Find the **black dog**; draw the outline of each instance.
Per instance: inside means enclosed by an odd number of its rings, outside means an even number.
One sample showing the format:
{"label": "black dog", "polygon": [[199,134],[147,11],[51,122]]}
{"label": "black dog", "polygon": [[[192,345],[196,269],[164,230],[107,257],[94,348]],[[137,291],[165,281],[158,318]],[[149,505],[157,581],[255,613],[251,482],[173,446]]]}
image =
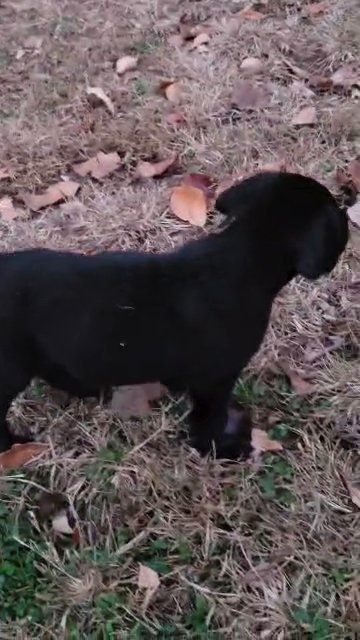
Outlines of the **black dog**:
{"label": "black dog", "polygon": [[273,300],[279,290],[297,274],[313,279],[332,271],[348,239],[347,218],[326,188],[312,179],[295,174],[265,173],[250,178],[224,192],[217,200],[217,209],[229,217],[229,224],[220,232],[188,244],[173,252],[160,255],[123,252],[87,256],[43,250],[30,250],[0,255],[0,451],[8,448],[15,440],[8,430],[6,416],[11,402],[35,376],[56,387],[81,397],[95,395],[102,389],[112,386],[160,381],[170,388],[189,392],[192,401],[191,426],[192,443],[202,452],[207,452],[215,446],[218,457],[233,457],[239,454],[241,432],[228,422],[228,404],[233,386],[242,369],[259,347],[267,326]]}

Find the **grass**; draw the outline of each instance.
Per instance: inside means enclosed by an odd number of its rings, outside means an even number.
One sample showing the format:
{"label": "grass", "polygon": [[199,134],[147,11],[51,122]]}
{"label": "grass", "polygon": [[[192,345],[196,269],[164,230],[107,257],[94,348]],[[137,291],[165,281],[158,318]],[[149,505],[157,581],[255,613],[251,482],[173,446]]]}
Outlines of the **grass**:
{"label": "grass", "polygon": [[[351,502],[341,479],[345,474],[358,481],[360,369],[359,290],[356,281],[360,246],[359,235],[354,228],[351,243],[335,274],[316,283],[294,282],[279,295],[265,342],[235,389],[238,400],[251,408],[254,421],[282,441],[285,450],[278,456],[265,455],[255,467],[243,461],[231,464],[201,460],[180,437],[188,408],[186,400],[168,399],[145,420],[124,422],[95,401],[68,401],[43,385],[33,384],[12,408],[12,422],[32,428],[40,440],[51,442],[51,455],[26,469],[0,479],[0,638],[136,639],[149,638],[349,640],[360,634],[359,549],[359,511]],[[359,153],[360,122],[355,92],[301,96],[290,87],[294,78],[286,61],[316,73],[328,73],[357,59],[359,36],[358,4],[352,0],[334,0],[323,15],[311,20],[300,17],[299,4],[270,1],[262,22],[239,21],[232,15],[247,3],[203,1],[186,5],[196,23],[206,21],[213,30],[208,53],[190,52],[167,43],[185,8],[174,0],[164,5],[147,0],[136,2],[54,0],[3,2],[0,8],[0,163],[10,163],[16,178],[0,182],[1,193],[17,198],[20,191],[44,188],[64,174],[71,175],[71,164],[97,152],[117,150],[123,161],[122,169],[100,182],[85,179],[77,199],[39,213],[28,220],[0,223],[0,250],[42,246],[91,252],[102,249],[137,248],[147,251],[163,251],[201,233],[171,216],[168,209],[170,187],[179,179],[175,177],[134,184],[130,174],[139,159],[161,158],[177,150],[182,170],[204,171],[222,180],[281,159],[332,187],[335,167],[343,167]],[[265,72],[253,81],[270,84],[271,103],[259,113],[232,112],[229,98],[240,76],[239,65],[246,56],[262,57]],[[55,535],[48,522],[38,517],[41,492],[62,492],[76,509],[80,530],[79,545]],[[189,125],[175,130],[165,122],[173,107],[155,91],[162,80],[173,78],[181,84],[181,108]],[[274,364],[280,356],[313,382],[314,392],[305,398],[297,397]],[[160,575],[160,587],[144,609],[144,592],[136,586],[140,562]],[[90,108],[85,96],[86,85],[101,86],[117,106],[115,118],[101,108]],[[309,101],[317,107],[317,125],[295,131],[289,124],[293,113]],[[115,59],[126,54],[139,55],[139,70],[125,82],[114,74]],[[29,36],[43,37],[39,51],[24,47]]]}

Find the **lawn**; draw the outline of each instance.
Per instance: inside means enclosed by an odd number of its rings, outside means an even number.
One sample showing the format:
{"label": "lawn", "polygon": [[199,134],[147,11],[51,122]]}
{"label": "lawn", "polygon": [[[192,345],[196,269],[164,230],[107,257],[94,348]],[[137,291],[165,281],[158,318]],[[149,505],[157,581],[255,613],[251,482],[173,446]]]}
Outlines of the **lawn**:
{"label": "lawn", "polygon": [[[266,453],[257,461],[222,462],[200,459],[183,438],[189,406],[186,399],[166,398],[145,418],[125,420],[102,402],[70,400],[36,381],[13,405],[10,420],[20,428],[29,426],[39,441],[50,443],[49,453],[26,467],[0,473],[0,639],[143,639],[148,638],[270,640],[355,640],[360,634],[360,498],[354,492],[360,485],[360,289],[359,284],[360,230],[353,226],[350,243],[334,274],[314,284],[296,280],[277,299],[265,342],[235,389],[238,400],[252,410],[253,422],[283,444],[281,453]],[[0,199],[8,196],[24,216],[0,219],[0,250],[39,246],[92,253],[98,250],[129,248],[162,252],[210,230],[219,222],[211,213],[204,230],[177,218],[169,208],[170,192],[186,172],[202,172],[220,184],[273,164],[312,175],[339,195],[338,177],[360,153],[359,81],[333,85],[332,73],[359,64],[360,12],[357,0],[329,0],[311,5],[297,0],[265,0],[254,3],[249,13],[247,2],[124,0],[0,0],[0,167],[9,169],[10,176],[0,179]],[[66,175],[81,185],[73,199],[31,213],[23,204],[23,193],[40,193]],[[75,175],[72,166],[101,152],[118,152],[122,164],[101,180]],[[156,179],[133,180],[138,162],[160,160],[178,153],[178,168]],[[51,514],[69,503],[76,514],[76,535],[60,535],[51,528]],[[179,38],[180,20],[208,34],[208,42],[197,47],[192,34],[182,43]],[[248,110],[239,106],[239,82],[255,88],[258,103]],[[86,88],[99,86],[111,100],[111,109],[88,99]],[[138,58],[136,69],[119,76],[115,61],[127,54]],[[161,82],[177,82],[176,104],[158,91]],[[292,122],[304,107],[312,107],[310,125],[296,126]],[[243,68],[247,58],[257,58],[257,71]],[[145,575],[145,587],[138,586],[141,567],[153,569]]]}

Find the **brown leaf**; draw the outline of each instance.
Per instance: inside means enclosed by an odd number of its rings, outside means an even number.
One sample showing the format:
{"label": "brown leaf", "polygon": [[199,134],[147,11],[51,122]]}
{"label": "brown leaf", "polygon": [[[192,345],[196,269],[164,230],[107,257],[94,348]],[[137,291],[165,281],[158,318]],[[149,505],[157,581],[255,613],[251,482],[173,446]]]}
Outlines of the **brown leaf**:
{"label": "brown leaf", "polygon": [[249,75],[256,74],[260,73],[263,69],[263,63],[260,58],[252,57],[248,57],[243,60],[240,66],[240,69]]}
{"label": "brown leaf", "polygon": [[332,79],[330,77],[318,75],[313,75],[309,77],[309,86],[317,89],[320,91],[329,91],[333,88],[334,84]]}
{"label": "brown leaf", "polygon": [[136,56],[124,56],[120,58],[119,58],[116,63],[116,71],[118,75],[122,75],[129,71],[133,70],[137,67],[138,63],[138,57]]}
{"label": "brown leaf", "polygon": [[283,372],[286,374],[290,381],[293,390],[296,394],[300,396],[304,396],[309,394],[313,392],[315,385],[306,380],[302,377],[284,361],[280,361],[279,364]]}
{"label": "brown leaf", "polygon": [[350,207],[348,207],[347,212],[348,215],[352,223],[358,227],[360,227],[360,198],[358,198],[355,204]]}
{"label": "brown leaf", "polygon": [[335,87],[339,87],[348,88],[360,82],[360,77],[359,72],[355,70],[352,66],[348,65],[344,65],[346,66],[341,67],[336,71],[332,74],[331,79]]}
{"label": "brown leaf", "polygon": [[101,87],[86,87],[86,93],[89,101],[92,106],[96,107],[100,105],[105,105],[109,112],[113,115],[115,114],[115,108],[113,103],[109,97],[105,93]]}
{"label": "brown leaf", "polygon": [[147,415],[151,412],[151,407],[150,403],[160,399],[166,392],[165,387],[159,383],[149,383],[149,384],[129,386],[124,386],[117,389],[113,394],[110,407],[112,411],[116,413],[124,419],[132,417],[143,417]]}
{"label": "brown leaf", "polygon": [[26,49],[35,50],[36,52],[40,51],[43,41],[43,37],[39,36],[30,36],[25,40],[24,44],[24,48]]}
{"label": "brown leaf", "polygon": [[167,172],[170,168],[174,166],[177,161],[178,156],[175,152],[167,158],[161,161],[155,162],[140,161],[137,166],[135,172],[135,176],[141,178],[152,178],[160,176]]}
{"label": "brown leaf", "polygon": [[0,180],[2,179],[13,178],[14,176],[13,172],[8,168],[6,167],[0,167]]}
{"label": "brown leaf", "polygon": [[264,164],[266,165],[261,165],[257,170],[257,172],[286,172],[288,171],[287,162],[284,160],[280,160],[275,162]]}
{"label": "brown leaf", "polygon": [[99,152],[89,160],[76,164],[72,166],[74,172],[83,177],[89,174],[96,179],[102,179],[117,169],[121,163],[120,157],[117,152],[107,153]]}
{"label": "brown leaf", "polygon": [[174,112],[168,113],[165,119],[168,124],[175,126],[182,126],[187,124],[187,121],[183,113],[182,113],[178,111]]}
{"label": "brown leaf", "polygon": [[212,198],[215,194],[216,188],[216,181],[211,177],[205,174],[201,173],[189,173],[184,176],[183,180],[183,184],[192,186],[203,191],[205,195],[208,200]]}
{"label": "brown leaf", "polygon": [[296,94],[302,96],[306,98],[310,98],[314,96],[315,95],[314,91],[313,91],[306,86],[303,81],[294,79],[290,87],[290,89]]}
{"label": "brown leaf", "polygon": [[7,451],[0,453],[0,470],[13,470],[21,467],[27,463],[35,459],[48,450],[48,445],[41,443],[36,443],[31,442],[24,444],[15,444]]}
{"label": "brown leaf", "polygon": [[265,452],[278,452],[283,450],[283,447],[280,441],[273,440],[268,436],[267,432],[261,429],[253,428],[252,433],[251,443],[255,454],[259,454]]}
{"label": "brown leaf", "polygon": [[349,165],[348,170],[352,181],[358,192],[360,192],[360,160],[358,159],[354,159]]}
{"label": "brown leaf", "polygon": [[304,13],[309,16],[316,16],[321,14],[325,12],[328,8],[327,2],[317,2],[305,6],[303,9]]}
{"label": "brown leaf", "polygon": [[350,498],[353,504],[359,508],[360,508],[360,487],[355,486],[349,478],[342,474],[342,477],[347,488],[350,496]]}
{"label": "brown leaf", "polygon": [[165,96],[167,100],[173,103],[178,103],[180,99],[180,87],[178,83],[174,81],[165,81],[160,84],[159,89],[160,93]]}
{"label": "brown leaf", "polygon": [[152,597],[160,586],[160,580],[159,576],[157,572],[151,568],[141,564],[139,566],[138,583],[138,587],[145,590],[145,594],[144,601],[141,609],[145,612]]}
{"label": "brown leaf", "polygon": [[315,123],[317,118],[316,111],[314,106],[309,105],[301,109],[292,119],[291,124],[298,126],[311,125]]}
{"label": "brown leaf", "polygon": [[206,222],[208,207],[207,200],[203,190],[184,183],[183,185],[175,187],[172,192],[170,200],[170,208],[175,215],[182,220],[187,221],[196,226],[204,226]]}
{"label": "brown leaf", "polygon": [[246,20],[254,21],[258,21],[264,19],[265,15],[262,13],[253,9],[250,7],[246,7],[235,14],[236,16]]}
{"label": "brown leaf", "polygon": [[62,181],[48,187],[44,193],[39,195],[27,193],[23,193],[21,196],[24,202],[31,210],[36,211],[47,206],[52,205],[74,196],[78,190],[80,186],[77,182],[71,181]]}
{"label": "brown leaf", "polygon": [[210,36],[208,33],[202,32],[197,35],[189,47],[189,51],[191,51],[195,49],[198,49],[204,45],[208,44],[210,40]]}
{"label": "brown leaf", "polygon": [[240,81],[232,93],[231,103],[234,108],[243,109],[255,109],[267,105],[267,98],[263,89],[247,80]]}
{"label": "brown leaf", "polygon": [[178,47],[180,47],[184,44],[184,40],[180,33],[176,34],[171,34],[168,38],[168,44],[171,45]]}
{"label": "brown leaf", "polygon": [[26,211],[14,207],[12,199],[8,197],[0,198],[0,216],[3,220],[7,221],[11,221],[16,219],[22,217],[26,216]]}

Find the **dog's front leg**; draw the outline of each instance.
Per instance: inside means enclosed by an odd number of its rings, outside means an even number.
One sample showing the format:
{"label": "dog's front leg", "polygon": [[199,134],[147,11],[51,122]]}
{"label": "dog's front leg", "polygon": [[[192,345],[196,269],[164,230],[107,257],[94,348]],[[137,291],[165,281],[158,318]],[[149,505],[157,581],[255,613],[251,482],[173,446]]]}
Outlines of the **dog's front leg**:
{"label": "dog's front leg", "polygon": [[31,438],[14,435],[10,432],[6,418],[9,409],[12,401],[27,385],[30,381],[30,377],[18,363],[16,356],[12,353],[4,353],[0,351],[0,452],[9,449],[13,444],[18,443],[28,442]]}
{"label": "dog's front leg", "polygon": [[201,454],[214,453],[217,458],[237,459],[241,453],[247,453],[250,449],[251,429],[250,422],[239,418],[230,407],[231,393],[237,377],[233,376],[199,387],[193,386],[190,390],[190,394],[193,404],[193,409],[190,415],[191,443]]}

